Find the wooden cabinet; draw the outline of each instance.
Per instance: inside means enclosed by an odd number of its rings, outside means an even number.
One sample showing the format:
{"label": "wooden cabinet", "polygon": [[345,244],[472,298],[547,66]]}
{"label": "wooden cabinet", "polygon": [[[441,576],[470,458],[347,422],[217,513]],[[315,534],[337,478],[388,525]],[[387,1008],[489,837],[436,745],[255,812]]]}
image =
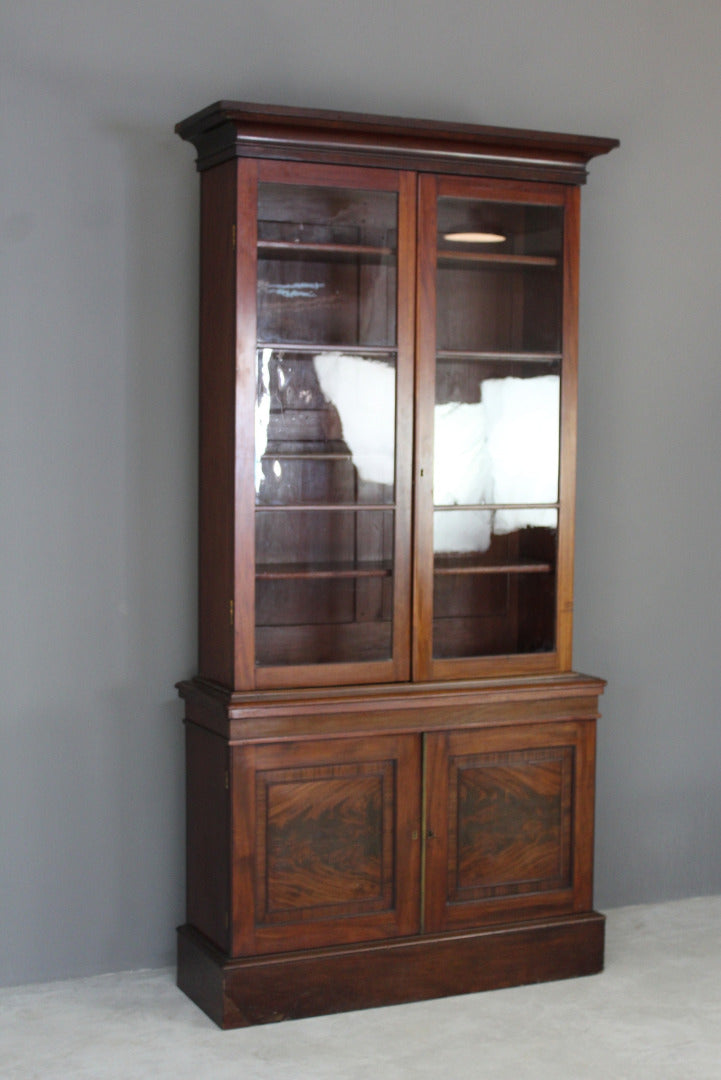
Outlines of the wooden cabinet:
{"label": "wooden cabinet", "polygon": [[179,985],[220,1024],[232,1026],[590,972],[602,964],[604,920],[592,910],[594,740],[601,681],[571,671],[574,521],[579,190],[589,158],[612,149],[616,141],[220,102],[177,126],[196,147],[201,178],[199,675],[179,688],[187,706],[188,922],[179,932]]}

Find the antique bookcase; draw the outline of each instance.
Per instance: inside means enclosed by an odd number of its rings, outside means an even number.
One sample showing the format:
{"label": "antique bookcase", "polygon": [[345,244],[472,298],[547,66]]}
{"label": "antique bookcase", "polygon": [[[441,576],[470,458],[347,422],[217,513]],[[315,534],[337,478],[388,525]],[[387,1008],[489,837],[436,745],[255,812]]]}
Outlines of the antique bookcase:
{"label": "antique bookcase", "polygon": [[589,159],[616,146],[616,140],[221,102],[178,124],[176,131],[195,146],[201,179],[200,284],[199,674],[178,687],[185,704],[187,761],[187,923],[179,931],[178,985],[221,1026],[231,1027],[597,972],[603,965],[604,921],[592,906],[595,727],[603,681],[571,671],[576,414],[579,193]]}

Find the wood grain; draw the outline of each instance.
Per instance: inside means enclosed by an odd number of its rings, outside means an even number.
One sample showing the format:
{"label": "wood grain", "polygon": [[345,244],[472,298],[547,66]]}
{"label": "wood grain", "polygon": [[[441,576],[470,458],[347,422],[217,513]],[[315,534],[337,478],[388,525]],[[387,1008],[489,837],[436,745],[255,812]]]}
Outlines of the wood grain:
{"label": "wood grain", "polygon": [[233,826],[236,848],[233,862],[234,888],[243,901],[236,910],[234,939],[236,954],[323,945],[411,933],[418,929],[420,766],[420,741],[417,736],[384,736],[360,740],[349,738],[334,742],[311,741],[292,746],[270,744],[233,750],[234,797]]}

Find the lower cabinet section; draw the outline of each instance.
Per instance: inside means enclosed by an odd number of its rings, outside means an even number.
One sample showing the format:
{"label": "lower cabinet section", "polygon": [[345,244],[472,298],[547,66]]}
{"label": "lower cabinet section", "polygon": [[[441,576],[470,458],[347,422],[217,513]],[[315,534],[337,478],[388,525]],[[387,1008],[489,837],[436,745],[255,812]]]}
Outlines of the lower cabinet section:
{"label": "lower cabinet section", "polygon": [[571,702],[561,695],[499,707],[481,695],[460,707],[418,697],[391,710],[371,699],[346,713],[295,708],[255,715],[246,730],[242,705],[220,704],[196,690],[187,697],[188,924],[179,933],[179,986],[222,1026],[243,1025],[590,973],[603,967],[603,917],[592,911],[595,712],[600,683]]}

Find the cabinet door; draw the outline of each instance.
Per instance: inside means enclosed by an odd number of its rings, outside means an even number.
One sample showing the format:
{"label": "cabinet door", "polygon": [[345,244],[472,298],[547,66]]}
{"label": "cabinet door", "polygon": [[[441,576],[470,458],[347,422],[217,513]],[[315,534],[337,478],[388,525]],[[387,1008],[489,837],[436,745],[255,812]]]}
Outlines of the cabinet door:
{"label": "cabinet door", "polygon": [[422,301],[419,308],[417,399],[417,556],[414,675],[419,678],[562,670],[570,666],[570,627],[572,572],[576,342],[577,191],[555,186],[430,177],[421,178],[419,269]]}
{"label": "cabinet door", "polygon": [[410,664],[410,493],[415,245],[414,177],[396,172],[262,161],[245,165],[244,189],[247,207],[257,214],[257,235],[242,256],[241,278],[245,292],[245,363],[255,369],[255,401],[245,404],[237,427],[241,441],[253,440],[254,506],[239,523],[241,560],[255,551],[254,578],[238,599],[242,612],[242,648],[253,654],[249,663],[257,687],[317,685],[408,679]]}
{"label": "cabinet door", "polygon": [[593,792],[595,732],[593,720],[431,734],[427,737],[426,778],[427,799],[426,840],[425,930],[434,931],[587,910],[591,903],[592,872]]}
{"label": "cabinet door", "polygon": [[233,877],[232,950],[235,955],[281,951],[413,934],[419,930],[420,834],[420,740],[416,736],[388,736],[361,739],[350,738],[236,748],[233,753],[231,801],[233,808]]}

